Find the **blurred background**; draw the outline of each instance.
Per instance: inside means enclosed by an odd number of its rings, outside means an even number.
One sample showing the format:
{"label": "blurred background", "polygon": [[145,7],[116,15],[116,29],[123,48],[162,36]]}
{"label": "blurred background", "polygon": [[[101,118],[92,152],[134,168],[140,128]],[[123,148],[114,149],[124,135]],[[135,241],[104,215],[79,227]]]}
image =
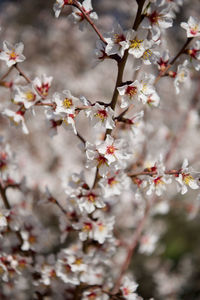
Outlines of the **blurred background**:
{"label": "blurred background", "polygon": [[[67,17],[71,12],[70,8],[65,8],[58,20],[54,17],[53,8],[54,0],[0,0],[0,24],[1,28],[0,37],[1,43],[6,40],[12,43],[23,42],[25,46],[24,54],[27,60],[20,66],[32,79],[43,73],[54,78],[50,96],[56,91],[68,89],[76,96],[83,95],[93,102],[98,100],[107,102],[110,100],[115,82],[116,66],[113,61],[106,61],[96,66],[94,54],[96,39],[95,33],[89,27],[83,32],[79,31],[77,26],[72,24]],[[156,222],[166,228],[155,253],[149,256],[135,253],[130,271],[134,273],[136,280],[140,284],[139,291],[145,300],[153,297],[160,300],[165,299],[200,300],[200,218],[198,213],[195,219],[188,221],[187,213],[189,198],[194,196],[191,192],[185,196],[172,198],[173,208],[169,214],[157,217]],[[21,177],[25,175],[30,186],[44,188],[48,184],[59,197],[64,197],[58,187],[66,184],[68,172],[79,172],[84,164],[84,155],[79,146],[80,142],[73,134],[62,129],[59,130],[59,134],[52,139],[49,137],[44,115],[41,108],[37,108],[35,117],[29,112],[27,123],[30,132],[29,136],[24,136],[19,129],[10,128],[7,120],[0,116],[0,133],[11,146],[12,150],[16,152],[17,162],[20,166],[19,173]],[[178,96],[178,102],[174,101],[175,93],[171,83],[163,81],[157,86],[163,102],[161,108],[149,113],[149,117],[153,126],[161,122],[171,129],[178,127],[177,118],[177,113],[184,112],[188,102],[195,92],[195,84],[185,91]],[[99,17],[98,25],[102,32],[107,32],[111,30],[114,20],[118,20],[124,29],[128,29],[133,22],[137,6],[134,0],[93,0],[93,6]],[[185,38],[185,32],[180,28],[179,24],[190,16],[200,16],[200,0],[186,0],[180,10],[172,28],[168,29],[165,36],[166,42],[163,48],[167,47],[173,56],[183,43]],[[182,145],[180,145],[175,158],[180,157],[180,161],[186,156],[191,160],[195,160],[193,165],[196,170],[200,170],[199,154],[199,115],[196,110],[191,117],[191,126],[187,133]],[[82,117],[77,126],[81,133],[88,140],[93,141],[94,135]],[[8,100],[11,98],[10,91],[2,88],[1,93],[0,110],[6,107],[13,107]],[[129,62],[126,78],[133,76],[133,63]],[[14,70],[9,78],[20,82],[24,82]],[[0,71],[3,75],[7,68],[4,62],[0,62]],[[169,134],[169,130],[164,133],[157,131],[155,135]],[[94,174],[87,173],[89,181]],[[152,149],[156,148],[156,140],[152,145]]]}

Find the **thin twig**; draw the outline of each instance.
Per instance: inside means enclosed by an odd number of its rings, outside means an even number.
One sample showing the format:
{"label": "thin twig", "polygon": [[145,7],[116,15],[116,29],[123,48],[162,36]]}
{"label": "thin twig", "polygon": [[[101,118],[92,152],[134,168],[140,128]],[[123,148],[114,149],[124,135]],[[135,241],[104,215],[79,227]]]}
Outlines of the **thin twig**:
{"label": "thin twig", "polygon": [[[144,175],[153,176],[158,175],[158,172],[156,171],[143,171],[139,172],[127,174],[130,177],[135,177]],[[181,172],[178,170],[168,170],[170,171],[165,171],[164,174],[169,175],[177,175]]]}
{"label": "thin twig", "polygon": [[85,18],[92,27],[102,41],[106,44],[107,44],[107,43],[104,38],[100,31],[99,30],[91,19],[90,17],[84,10],[77,0],[74,0],[74,4],[81,12]]}

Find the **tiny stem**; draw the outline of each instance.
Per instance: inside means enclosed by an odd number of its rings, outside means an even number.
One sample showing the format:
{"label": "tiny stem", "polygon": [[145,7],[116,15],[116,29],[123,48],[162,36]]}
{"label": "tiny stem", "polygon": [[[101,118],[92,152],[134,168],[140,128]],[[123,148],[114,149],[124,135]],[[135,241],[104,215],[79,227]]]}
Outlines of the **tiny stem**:
{"label": "tiny stem", "polygon": [[23,76],[25,80],[29,83],[31,83],[31,79],[19,68],[18,64],[15,64],[14,66],[19,73],[20,76],[21,74],[22,78]]}
{"label": "tiny stem", "polygon": [[77,132],[77,137],[82,141],[84,145],[86,144],[86,140],[80,135],[81,134]]}

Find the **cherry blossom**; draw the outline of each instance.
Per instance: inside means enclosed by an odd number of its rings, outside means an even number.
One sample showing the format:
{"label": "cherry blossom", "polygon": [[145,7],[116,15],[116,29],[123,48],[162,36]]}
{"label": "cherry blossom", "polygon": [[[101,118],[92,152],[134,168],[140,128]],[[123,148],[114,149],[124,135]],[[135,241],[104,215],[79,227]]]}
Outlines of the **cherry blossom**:
{"label": "cherry blossom", "polygon": [[136,293],[135,292],[138,286],[138,284],[136,282],[132,281],[127,277],[124,277],[123,281],[123,285],[120,288],[122,292],[124,298],[128,300],[136,300],[138,298]]}
{"label": "cherry blossom", "polygon": [[109,129],[113,129],[115,126],[114,120],[113,119],[114,115],[114,111],[109,107],[104,107],[104,106],[97,103],[95,105],[90,107],[89,109],[85,111],[87,117],[89,117],[91,121],[91,126],[98,127],[106,128]]}
{"label": "cherry blossom", "polygon": [[113,27],[113,31],[105,35],[105,40],[107,43],[106,48],[105,46],[105,51],[108,56],[116,54],[120,56],[121,57],[123,57],[125,50],[129,48],[129,45],[127,39],[127,32],[126,34],[118,23],[115,23]]}
{"label": "cherry blossom", "polygon": [[25,56],[22,53],[24,49],[24,47],[23,43],[19,43],[14,45],[14,46],[8,42],[6,41],[4,41],[3,44],[3,49],[0,53],[0,59],[6,61],[7,66],[10,67],[15,64],[19,62],[23,62],[25,60]]}
{"label": "cherry blossom", "polygon": [[192,189],[199,189],[199,186],[196,179],[191,175],[190,170],[188,166],[189,164],[187,159],[184,159],[181,170],[180,169],[180,174],[175,178],[178,183],[178,191],[182,192],[181,193],[181,194],[185,194],[188,190],[187,186],[188,186]]}
{"label": "cherry blossom", "polygon": [[136,80],[130,84],[127,84],[117,88],[121,97],[121,107],[124,108],[128,106],[132,102],[136,99],[138,98],[139,91],[140,87],[138,80]]}
{"label": "cherry blossom", "polygon": [[189,38],[193,37],[197,37],[200,36],[200,24],[199,20],[195,17],[190,16],[187,23],[186,22],[182,22],[181,25],[181,27],[185,29],[187,34],[188,39]]}

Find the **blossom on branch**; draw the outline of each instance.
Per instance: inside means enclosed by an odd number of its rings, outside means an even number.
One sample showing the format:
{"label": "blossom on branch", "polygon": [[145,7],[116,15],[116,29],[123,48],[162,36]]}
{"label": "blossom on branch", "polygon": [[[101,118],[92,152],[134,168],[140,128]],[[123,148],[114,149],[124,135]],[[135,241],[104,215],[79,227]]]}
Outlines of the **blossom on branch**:
{"label": "blossom on branch", "polygon": [[15,44],[14,46],[8,42],[6,41],[4,41],[3,44],[3,49],[0,53],[0,60],[2,60],[6,61],[7,66],[10,67],[15,64],[19,62],[23,62],[25,60],[25,56],[22,53],[24,49],[24,44],[20,42],[20,43]]}
{"label": "blossom on branch", "polygon": [[186,22],[182,22],[181,25],[181,27],[185,29],[187,34],[188,39],[189,38],[196,37],[200,36],[200,21],[195,17],[190,16],[187,23]]}

